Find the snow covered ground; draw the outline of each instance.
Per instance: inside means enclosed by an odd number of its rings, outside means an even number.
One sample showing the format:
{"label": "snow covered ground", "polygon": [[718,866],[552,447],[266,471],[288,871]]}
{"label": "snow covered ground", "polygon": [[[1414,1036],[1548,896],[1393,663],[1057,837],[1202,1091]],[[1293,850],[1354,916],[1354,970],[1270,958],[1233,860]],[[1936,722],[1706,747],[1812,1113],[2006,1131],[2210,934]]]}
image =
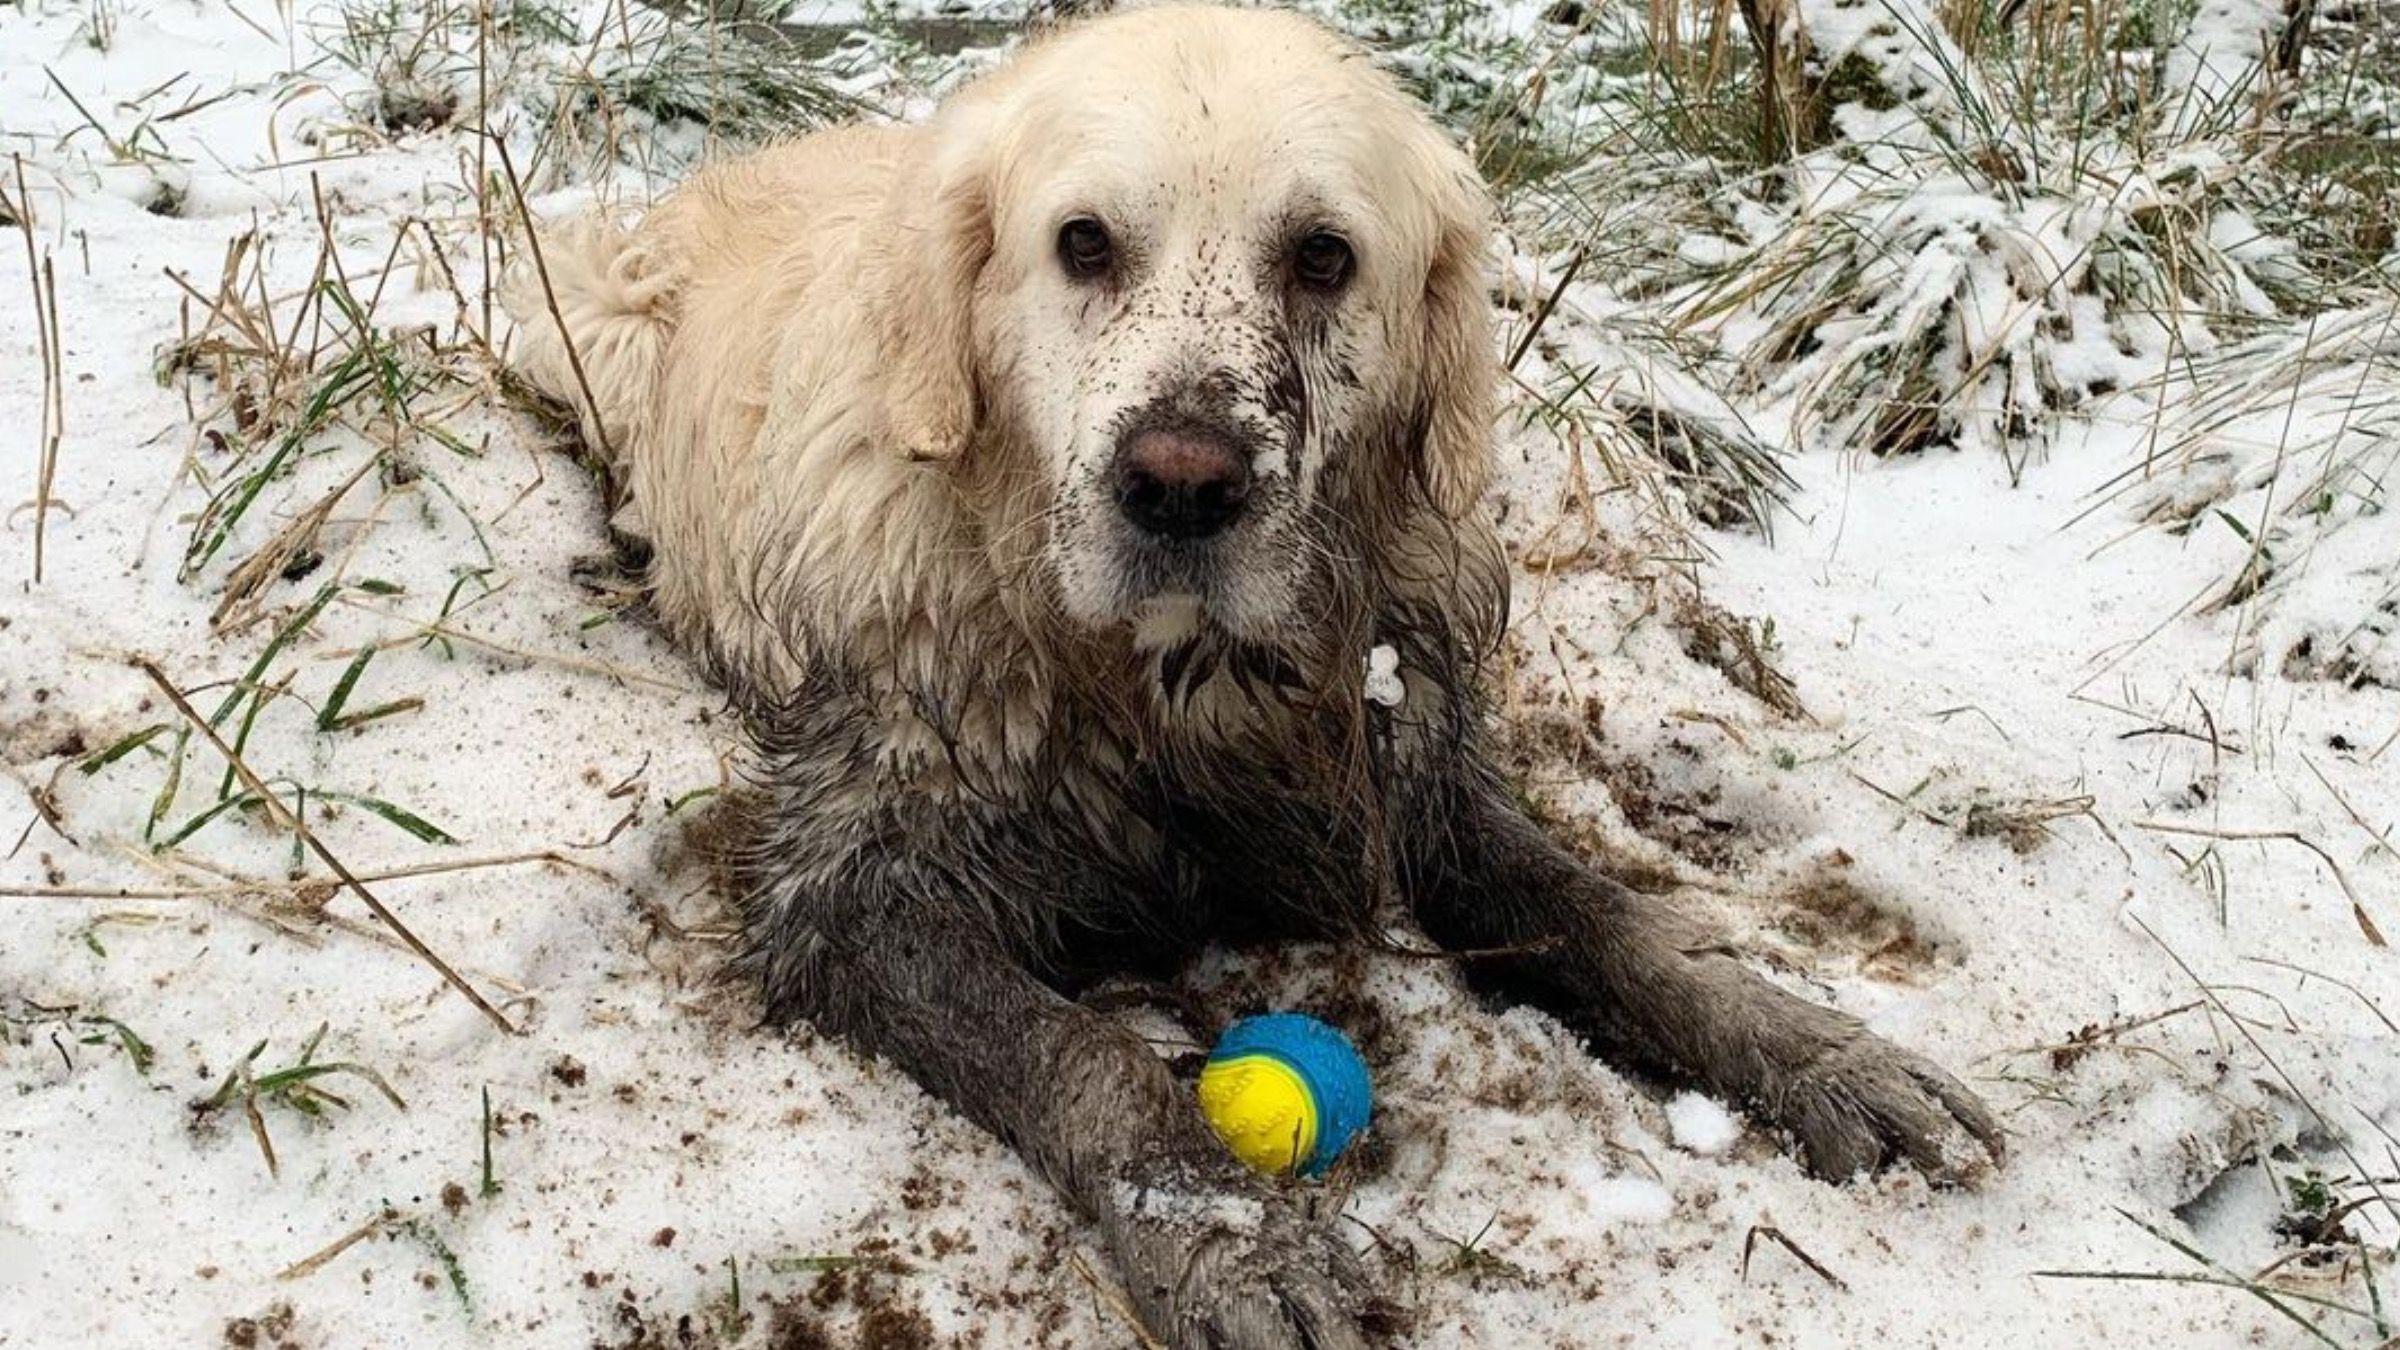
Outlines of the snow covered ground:
{"label": "snow covered ground", "polygon": [[[714,980],[728,932],[709,869],[710,811],[738,753],[720,698],[577,565],[604,542],[595,486],[482,360],[486,218],[504,249],[518,175],[537,214],[573,208],[601,181],[632,193],[700,148],[689,121],[657,126],[577,90],[644,12],[596,4],[546,36],[529,6],[500,6],[485,70],[440,41],[399,56],[361,20],[473,32],[474,7],[325,9],[189,0],[28,0],[0,12],[0,773],[0,1346],[1110,1346],[1135,1344],[1089,1236],[1012,1157],[891,1070],[806,1035],[760,1032],[747,991]],[[1350,1028],[1376,1068],[1380,1112],[1350,1189],[1325,1196],[1428,1347],[2390,1345],[2400,1322],[2400,957],[2400,671],[2392,315],[2369,304],[2303,319],[2265,297],[2253,335],[2192,352],[2068,329],[2038,355],[2083,360],[2079,402],[2029,456],[1949,448],[1879,460],[1824,441],[1807,379],[1722,379],[1795,482],[1773,532],[1696,527],[1557,419],[1513,417],[1496,502],[1523,563],[1505,704],[1508,750],[1531,798],[1622,871],[1684,890],[1766,966],[1968,1076],[2008,1120],[2013,1157],[1980,1191],[1942,1194],[1907,1176],[1826,1187],[1716,1103],[1612,1072],[1542,1016],[1478,1008],[1439,964],[1350,954],[1207,960],[1184,983],[1201,1025],[1132,1010],[1176,1054],[1238,1010],[1302,1006]],[[307,815],[313,831],[521,1034],[505,1034],[403,947],[263,812],[137,663],[147,661]],[[1579,359],[1616,363],[1625,302],[1592,276],[1571,287],[1518,373],[1538,392]],[[908,107],[959,63],[865,46],[833,92]],[[483,78],[508,165],[452,110],[411,114]],[[1516,290],[1547,296],[1563,258],[1524,238]],[[54,278],[58,380],[45,376],[42,276]],[[611,95],[667,103],[629,62]],[[741,90],[702,88],[680,104],[730,112]],[[45,400],[64,413],[47,489]]]}

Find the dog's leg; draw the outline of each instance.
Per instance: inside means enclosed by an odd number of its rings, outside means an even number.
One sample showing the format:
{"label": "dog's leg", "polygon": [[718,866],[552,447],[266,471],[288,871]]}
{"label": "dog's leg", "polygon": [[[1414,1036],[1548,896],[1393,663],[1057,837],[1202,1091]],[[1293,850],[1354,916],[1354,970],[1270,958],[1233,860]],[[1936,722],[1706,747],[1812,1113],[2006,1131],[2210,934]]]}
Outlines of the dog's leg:
{"label": "dog's leg", "polygon": [[[863,1052],[887,1057],[929,1090],[1011,1144],[1076,1207],[1098,1222],[1143,1321],[1176,1350],[1362,1350],[1363,1277],[1349,1248],[1237,1162],[1206,1126],[1189,1094],[1139,1035],[1061,996],[1012,955],[989,916],[1007,906],[1057,904],[1077,886],[1073,862],[1051,857],[1041,869],[1012,865],[981,847],[950,858],[929,856],[900,841],[880,840],[827,868],[769,859],[752,881],[770,1007],[776,1016],[803,1016]],[[1009,885],[1040,888],[1011,896]]]}
{"label": "dog's leg", "polygon": [[1404,871],[1421,924],[1442,945],[1497,952],[1468,963],[1470,979],[1551,1010],[1616,1055],[1699,1083],[1761,1114],[1795,1136],[1812,1171],[1837,1180],[1904,1159],[1940,1182],[1971,1180],[2003,1152],[2001,1129],[1984,1105],[1949,1073],[1868,1033],[1856,1019],[1790,995],[1747,969],[1657,898],[1638,894],[1587,869],[1514,805],[1488,771],[1468,758],[1442,780],[1420,784],[1403,849]]}

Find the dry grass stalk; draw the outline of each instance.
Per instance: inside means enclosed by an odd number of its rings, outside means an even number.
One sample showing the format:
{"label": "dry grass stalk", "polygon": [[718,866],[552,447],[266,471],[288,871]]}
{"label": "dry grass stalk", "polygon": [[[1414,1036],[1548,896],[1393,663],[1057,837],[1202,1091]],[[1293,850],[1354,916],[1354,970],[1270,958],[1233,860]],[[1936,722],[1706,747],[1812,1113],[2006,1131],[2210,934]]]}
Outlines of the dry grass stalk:
{"label": "dry grass stalk", "polygon": [[378,468],[382,460],[371,457],[361,462],[353,472],[286,523],[269,540],[229,573],[211,618],[211,629],[220,633],[239,631],[260,617],[259,604],[269,587],[315,550],[321,533],[339,503],[370,473]]}
{"label": "dry grass stalk", "polygon": [[588,416],[587,424],[598,441],[603,463],[613,466],[620,463],[610,442],[601,411],[588,379],[576,345],[563,317],[553,286],[534,218],[526,204],[522,183],[505,139],[492,137],[500,153],[503,168],[536,270],[549,316],[556,327]]}
{"label": "dry grass stalk", "polygon": [[2391,838],[2389,828],[2379,830],[2371,825],[2359,810],[2325,774],[2312,757],[2302,751],[2301,757],[2304,764],[2341,807],[2354,824],[2369,837],[2376,850],[2400,863],[2400,847],[2396,847]]}
{"label": "dry grass stalk", "polygon": [[2084,817],[2106,832],[2095,810],[2096,798],[2089,793],[2074,796],[2054,799],[1978,800],[1970,803],[1958,828],[1969,837],[1996,837],[2004,840],[2019,853],[2029,853],[2053,836],[2050,826],[2058,820]]}
{"label": "dry grass stalk", "polygon": [[158,666],[138,658],[135,663],[193,728],[224,757],[228,765],[271,815],[305,844],[410,949],[506,1034],[516,1034],[517,1028],[447,963],[423,943],[315,834],[250,768],[240,755],[193,706]]}
{"label": "dry grass stalk", "polygon": [[2330,871],[2351,907],[2354,920],[2369,944],[2376,947],[2387,947],[2387,941],[2371,917],[2346,872],[2328,851],[2296,830],[2228,830],[2154,821],[2134,821],[2134,827],[2155,833],[2240,842],[2286,842],[2300,845],[2318,857]]}
{"label": "dry grass stalk", "polygon": [[417,621],[344,594],[336,598],[346,606],[409,624],[409,630],[372,643],[318,653],[321,660],[349,659],[366,650],[388,650],[435,639],[452,641],[511,658],[548,665],[672,693],[691,692],[691,686],[607,663],[512,645],[459,628],[447,618]]}
{"label": "dry grass stalk", "polygon": [[[328,909],[341,890],[340,883],[316,878],[279,883],[252,877],[202,858],[171,849],[155,852],[147,846],[120,844],[119,851],[130,864],[168,878],[169,886],[149,888],[152,898],[190,898],[218,906],[312,949],[323,946],[325,927],[408,955],[414,952],[379,924],[355,920]],[[396,868],[361,875],[368,882],[400,880],[524,861],[553,861],[614,883],[607,873],[555,853]],[[527,994],[525,986],[510,977],[469,963],[460,971],[519,1000]]]}
{"label": "dry grass stalk", "polygon": [[37,246],[30,189],[22,155],[13,155],[17,199],[9,211],[22,234],[43,384],[37,478],[33,509],[35,514],[32,577],[37,586],[45,579],[47,524],[54,501],[53,491],[64,422],[62,340],[58,311],[56,280],[52,257]]}
{"label": "dry grass stalk", "polygon": [[[161,887],[97,887],[0,885],[0,897],[45,900],[140,901],[179,901],[249,895],[298,897],[328,886],[323,881],[278,881],[236,875],[232,880],[200,885]],[[378,883],[521,865],[553,864],[605,877],[604,873],[553,849],[360,872],[359,880]]]}
{"label": "dry grass stalk", "polygon": [[1769,160],[1792,158],[1818,140],[1818,96],[1806,70],[1809,45],[1797,0],[1740,0],[1739,8],[1752,41],[1757,63],[1760,149]]}
{"label": "dry grass stalk", "polygon": [[1165,1346],[1145,1329],[1139,1316],[1122,1293],[1099,1277],[1080,1253],[1073,1253],[1070,1258],[1073,1268],[1100,1300],[1107,1304],[1133,1334],[1142,1350],[1166,1350]]}
{"label": "dry grass stalk", "polygon": [[396,1209],[386,1208],[374,1218],[339,1238],[318,1251],[294,1263],[276,1274],[275,1279],[280,1282],[290,1282],[304,1278],[325,1266],[359,1243],[386,1231],[403,1222],[405,1217]]}
{"label": "dry grass stalk", "polygon": [[[1603,536],[1585,463],[1583,439],[1580,428],[1570,424],[1565,433],[1569,479],[1560,511],[1519,553],[1518,566],[1542,579],[1545,591],[1551,576],[1585,562]],[[1553,541],[1570,519],[1577,527],[1577,539],[1563,546]]]}

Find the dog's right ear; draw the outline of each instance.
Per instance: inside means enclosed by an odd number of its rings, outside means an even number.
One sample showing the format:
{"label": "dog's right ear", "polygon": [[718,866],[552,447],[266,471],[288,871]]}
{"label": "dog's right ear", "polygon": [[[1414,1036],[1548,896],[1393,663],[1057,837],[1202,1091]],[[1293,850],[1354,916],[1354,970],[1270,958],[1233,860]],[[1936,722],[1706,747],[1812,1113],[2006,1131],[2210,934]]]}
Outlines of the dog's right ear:
{"label": "dog's right ear", "polygon": [[1419,363],[1423,425],[1417,470],[1427,498],[1442,516],[1455,520],[1477,509],[1492,476],[1500,367],[1495,351],[1489,272],[1495,210],[1470,159],[1428,126],[1418,188],[1433,213],[1432,261],[1423,297],[1425,328]]}
{"label": "dog's right ear", "polygon": [[973,322],[975,286],[992,252],[992,183],[987,109],[956,105],[927,129],[933,151],[896,178],[867,282],[876,292],[870,310],[883,390],[880,433],[894,449],[911,460],[940,462],[955,459],[974,436],[980,416]]}

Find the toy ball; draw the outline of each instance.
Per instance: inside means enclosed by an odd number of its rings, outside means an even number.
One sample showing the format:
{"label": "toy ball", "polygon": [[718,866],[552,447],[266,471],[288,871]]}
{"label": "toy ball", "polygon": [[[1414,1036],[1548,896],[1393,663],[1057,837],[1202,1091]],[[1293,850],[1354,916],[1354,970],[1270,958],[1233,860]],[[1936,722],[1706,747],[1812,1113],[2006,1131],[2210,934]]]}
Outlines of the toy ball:
{"label": "toy ball", "polygon": [[1364,1130],[1371,1113],[1371,1087],[1367,1067],[1350,1041],[1337,1029],[1304,1014],[1281,1012],[1240,1019],[1227,1028],[1202,1070],[1197,1091],[1201,1111],[1236,1156],[1262,1174],[1320,1176]]}

